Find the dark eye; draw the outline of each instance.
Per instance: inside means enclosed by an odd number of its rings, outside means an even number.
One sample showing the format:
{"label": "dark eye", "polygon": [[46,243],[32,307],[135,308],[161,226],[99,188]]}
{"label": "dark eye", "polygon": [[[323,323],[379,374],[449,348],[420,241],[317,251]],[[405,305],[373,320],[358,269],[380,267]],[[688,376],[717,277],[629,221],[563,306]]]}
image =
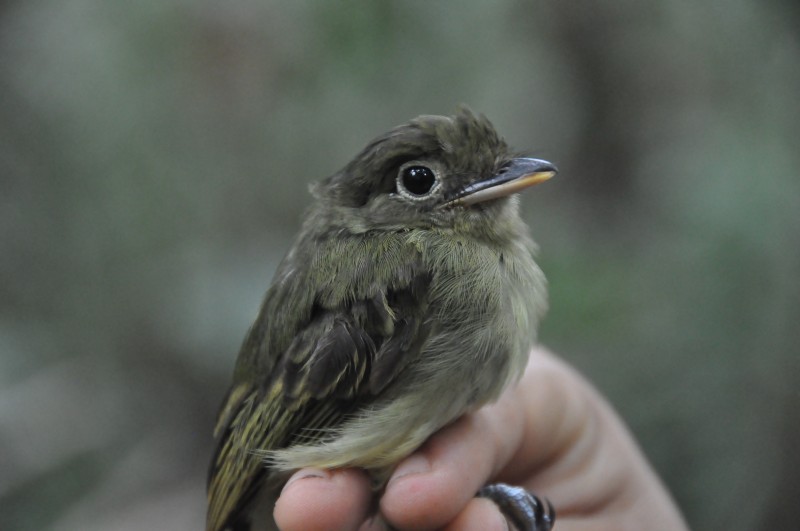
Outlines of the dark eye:
{"label": "dark eye", "polygon": [[407,167],[402,169],[398,178],[398,191],[407,193],[412,196],[421,197],[430,193],[437,183],[437,179],[434,171],[425,166],[416,165]]}

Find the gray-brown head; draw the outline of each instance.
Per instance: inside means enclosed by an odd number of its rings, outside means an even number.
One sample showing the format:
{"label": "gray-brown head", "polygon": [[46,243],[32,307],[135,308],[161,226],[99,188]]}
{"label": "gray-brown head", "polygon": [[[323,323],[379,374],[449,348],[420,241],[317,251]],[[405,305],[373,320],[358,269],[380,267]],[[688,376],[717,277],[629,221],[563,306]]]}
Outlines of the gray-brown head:
{"label": "gray-brown head", "polygon": [[411,227],[460,227],[494,222],[505,214],[517,214],[507,198],[515,192],[546,180],[556,174],[556,168],[548,162],[536,159],[516,157],[485,116],[473,113],[463,106],[453,117],[423,115],[373,140],[348,164],[339,172],[317,183],[312,189],[320,204],[335,209],[338,217],[353,218],[346,223],[351,227],[361,227],[365,230]]}

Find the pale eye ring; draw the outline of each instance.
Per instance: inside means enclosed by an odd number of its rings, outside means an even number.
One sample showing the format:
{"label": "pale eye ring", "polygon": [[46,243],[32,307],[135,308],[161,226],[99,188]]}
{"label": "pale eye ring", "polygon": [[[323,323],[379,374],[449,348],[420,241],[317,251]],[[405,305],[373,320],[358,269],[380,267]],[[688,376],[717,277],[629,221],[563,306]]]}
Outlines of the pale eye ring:
{"label": "pale eye ring", "polygon": [[400,168],[397,178],[396,185],[398,193],[409,199],[416,200],[426,199],[432,195],[440,186],[440,181],[434,169],[426,165],[419,163],[410,163]]}

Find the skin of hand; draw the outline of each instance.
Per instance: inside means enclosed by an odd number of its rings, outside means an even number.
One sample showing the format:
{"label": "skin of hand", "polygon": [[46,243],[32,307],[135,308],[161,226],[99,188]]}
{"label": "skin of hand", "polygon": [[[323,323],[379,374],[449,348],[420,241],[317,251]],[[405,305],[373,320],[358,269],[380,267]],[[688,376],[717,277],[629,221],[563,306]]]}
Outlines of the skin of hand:
{"label": "skin of hand", "polygon": [[[557,531],[604,530],[688,530],[679,510],[619,417],[600,394],[570,366],[543,349],[535,349],[520,383],[507,390],[499,401],[464,417],[434,435],[425,445],[397,466],[380,500],[380,516],[397,529],[508,530],[506,520],[491,501],[473,496],[486,483],[501,482],[522,486],[548,498],[557,509]],[[283,531],[329,529],[358,530],[381,529],[380,521],[370,520],[372,494],[369,481],[364,472],[354,469],[321,470],[304,468],[293,475],[281,493],[274,510],[275,521]]]}

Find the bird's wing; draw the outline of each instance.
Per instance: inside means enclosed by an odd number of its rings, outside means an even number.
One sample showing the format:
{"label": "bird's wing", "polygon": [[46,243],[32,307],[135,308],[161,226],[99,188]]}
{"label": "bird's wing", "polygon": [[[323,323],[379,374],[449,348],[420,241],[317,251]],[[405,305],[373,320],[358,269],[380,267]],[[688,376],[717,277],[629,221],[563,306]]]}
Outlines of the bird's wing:
{"label": "bird's wing", "polygon": [[[215,433],[218,443],[208,477],[208,531],[219,531],[229,527],[246,512],[248,504],[269,476],[266,466],[256,453],[304,442],[317,431],[335,426],[348,414],[380,393],[418,352],[427,334],[427,325],[424,319],[428,277],[421,275],[411,279],[403,287],[394,286],[377,292],[369,298],[342,303],[335,307],[314,306],[305,325],[297,331],[281,354],[270,362],[270,373],[263,383],[245,379],[231,388],[221,410]],[[242,348],[254,348],[249,339]]]}

